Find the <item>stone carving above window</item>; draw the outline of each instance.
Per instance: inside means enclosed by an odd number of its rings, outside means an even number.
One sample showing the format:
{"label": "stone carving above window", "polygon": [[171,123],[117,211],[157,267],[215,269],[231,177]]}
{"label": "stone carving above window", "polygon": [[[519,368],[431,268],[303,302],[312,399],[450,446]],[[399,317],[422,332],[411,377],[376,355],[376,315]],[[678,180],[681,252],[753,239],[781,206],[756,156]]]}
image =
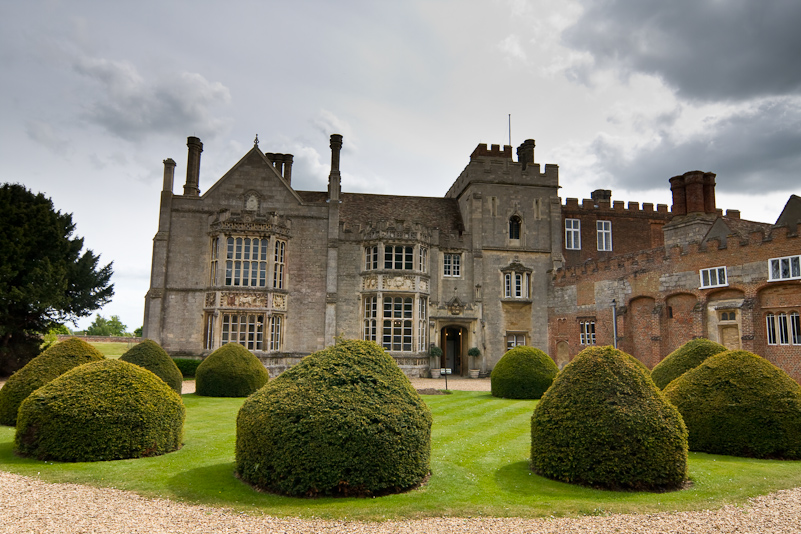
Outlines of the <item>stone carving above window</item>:
{"label": "stone carving above window", "polygon": [[247,195],[245,203],[245,209],[251,211],[257,211],[259,206],[259,200],[257,194],[252,194]]}
{"label": "stone carving above window", "polygon": [[362,278],[362,290],[376,290],[378,287],[378,276],[367,276]]}
{"label": "stone carving above window", "polygon": [[280,294],[273,294],[273,309],[278,310],[286,310],[287,302],[286,295]]}
{"label": "stone carving above window", "polygon": [[241,293],[221,292],[220,297],[220,307],[237,308],[267,308],[267,293]]}
{"label": "stone carving above window", "polygon": [[393,291],[402,290],[411,291],[415,289],[415,278],[412,276],[397,276],[391,277],[387,276],[382,279],[382,289]]}

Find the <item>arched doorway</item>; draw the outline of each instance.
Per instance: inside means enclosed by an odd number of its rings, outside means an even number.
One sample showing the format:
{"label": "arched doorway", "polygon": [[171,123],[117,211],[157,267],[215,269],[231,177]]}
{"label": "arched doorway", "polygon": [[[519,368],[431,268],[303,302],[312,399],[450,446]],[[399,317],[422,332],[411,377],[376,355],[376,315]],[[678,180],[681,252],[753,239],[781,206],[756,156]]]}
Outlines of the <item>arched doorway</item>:
{"label": "arched doorway", "polygon": [[441,364],[443,368],[451,368],[453,375],[461,375],[467,372],[467,365],[463,365],[465,359],[464,350],[466,343],[466,337],[467,333],[465,328],[457,326],[448,326],[441,329],[441,336],[440,345],[443,351]]}

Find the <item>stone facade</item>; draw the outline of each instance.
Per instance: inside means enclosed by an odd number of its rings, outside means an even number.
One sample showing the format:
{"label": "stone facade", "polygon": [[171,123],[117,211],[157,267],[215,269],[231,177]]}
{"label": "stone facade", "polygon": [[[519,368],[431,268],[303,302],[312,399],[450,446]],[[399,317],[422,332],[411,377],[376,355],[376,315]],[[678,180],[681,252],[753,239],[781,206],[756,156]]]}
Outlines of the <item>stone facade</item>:
{"label": "stone facade", "polygon": [[[775,225],[741,220],[738,211],[715,208],[715,174],[693,171],[670,179],[674,206],[612,201],[609,190],[597,190],[585,201],[558,198],[558,166],[534,164],[534,140],[527,140],[517,149],[517,162],[509,146],[479,144],[444,198],[342,193],[340,183],[341,135],[332,135],[328,191],[296,191],[292,186],[292,155],[261,152],[258,143],[202,196],[198,188],[202,142],[190,136],[186,183],[181,196],[173,194],[175,161],[165,160],[159,226],[154,242],[151,286],[146,297],[144,333],[172,354],[204,356],[225,342],[240,342],[258,356],[274,376],[306,355],[331,344],[337,336],[374,340],[385,347],[409,376],[426,376],[445,367],[460,375],[489,373],[508,347],[521,343],[544,349],[561,367],[587,345],[615,343],[651,367],[686,340],[702,336],[759,353],[801,379],[801,277],[793,271],[801,253],[797,234],[801,200],[793,195]],[[770,270],[777,259],[780,271],[785,258],[790,274],[772,276]],[[428,356],[432,345],[443,349],[440,359]],[[480,349],[480,357],[467,356],[471,347]]]}
{"label": "stone facade", "polygon": [[[383,345],[410,376],[426,376],[430,369],[450,368],[454,374],[488,373],[510,345],[522,343],[548,347],[547,301],[552,269],[561,266],[561,221],[557,166],[534,164],[534,140],[526,141],[518,150],[518,161],[513,160],[511,147],[478,145],[468,164],[444,198],[360,194],[341,192],[339,164],[342,136],[331,136],[331,168],[328,192],[294,191],[291,182],[292,155],[265,153],[256,145],[202,196],[198,188],[202,142],[190,137],[185,194],[173,195],[175,161],[165,159],[159,228],[154,240],[151,287],[146,297],[144,333],[172,354],[204,355],[230,340],[242,343],[259,357],[275,375],[310,353],[331,344],[336,336],[372,339]],[[440,359],[428,357],[431,345],[444,349]],[[467,356],[472,346],[481,349],[480,357]]]}

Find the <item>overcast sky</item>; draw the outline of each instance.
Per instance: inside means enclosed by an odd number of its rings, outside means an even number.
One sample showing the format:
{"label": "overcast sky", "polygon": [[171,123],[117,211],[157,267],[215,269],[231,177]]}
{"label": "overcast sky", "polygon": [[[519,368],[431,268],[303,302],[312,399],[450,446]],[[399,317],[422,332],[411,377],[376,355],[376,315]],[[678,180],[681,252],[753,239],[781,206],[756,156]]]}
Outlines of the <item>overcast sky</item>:
{"label": "overcast sky", "polygon": [[612,189],[612,199],[670,204],[669,178],[694,169],[717,173],[717,207],[739,209],[747,219],[773,223],[790,194],[801,194],[801,3],[796,0],[599,0],[237,1],[29,1],[0,3],[0,182],[19,182],[50,197],[59,211],[71,212],[86,246],[114,265],[116,297],[99,313],[120,316],[130,330],[142,324],[165,157],[177,160],[175,193],[181,193],[186,170],[186,136],[195,135],[203,140],[200,188],[203,193],[250,148],[257,133],[262,151],[294,153],[293,186],[303,190],[325,190],[330,158],[329,134],[343,134],[343,191],[443,196],[478,143],[509,144],[509,113],[513,147],[530,137],[537,141],[536,162],[560,165],[561,197],[587,198],[594,188]]}

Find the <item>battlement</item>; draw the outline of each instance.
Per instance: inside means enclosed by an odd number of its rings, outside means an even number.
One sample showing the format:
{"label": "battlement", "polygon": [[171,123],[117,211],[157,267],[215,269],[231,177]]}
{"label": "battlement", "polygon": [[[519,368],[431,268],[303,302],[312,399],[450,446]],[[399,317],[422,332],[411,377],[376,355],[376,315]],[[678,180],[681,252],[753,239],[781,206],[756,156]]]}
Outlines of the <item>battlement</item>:
{"label": "battlement", "polygon": [[431,228],[419,223],[412,223],[401,220],[378,220],[369,221],[365,224],[351,224],[340,222],[341,235],[345,236],[348,240],[353,239],[364,242],[378,241],[387,242],[401,241],[406,242],[418,242],[432,246],[443,246],[463,248],[465,237],[464,233],[456,232],[444,232],[437,228]]}
{"label": "battlement", "polygon": [[512,160],[512,146],[508,145],[504,145],[502,151],[499,144],[492,144],[489,149],[487,143],[479,143],[470,156],[471,161],[477,160],[479,158],[487,158],[485,157],[498,158]]}
{"label": "battlement", "polygon": [[628,207],[625,207],[625,202],[616,200],[611,202],[606,200],[583,199],[580,205],[578,198],[567,198],[562,206],[563,211],[572,212],[613,212],[620,215],[647,214],[670,215],[667,204],[657,204],[654,211],[654,203],[643,203],[641,207],[640,202],[628,202]]}
{"label": "battlement", "polygon": [[[585,280],[618,278],[654,270],[663,270],[673,272],[687,271],[722,265],[737,265],[747,261],[750,251],[759,262],[768,257],[780,257],[795,254],[800,249],[798,240],[801,227],[800,223],[794,228],[783,226],[773,226],[767,232],[755,231],[750,233],[747,238],[742,238],[736,234],[730,234],[725,245],[717,237],[704,242],[696,241],[684,244],[656,248],[623,255],[614,256],[604,260],[589,260],[578,266],[561,268],[554,271],[553,280],[557,286],[573,285],[580,278]],[[674,264],[666,269],[661,268],[667,263]]]}

